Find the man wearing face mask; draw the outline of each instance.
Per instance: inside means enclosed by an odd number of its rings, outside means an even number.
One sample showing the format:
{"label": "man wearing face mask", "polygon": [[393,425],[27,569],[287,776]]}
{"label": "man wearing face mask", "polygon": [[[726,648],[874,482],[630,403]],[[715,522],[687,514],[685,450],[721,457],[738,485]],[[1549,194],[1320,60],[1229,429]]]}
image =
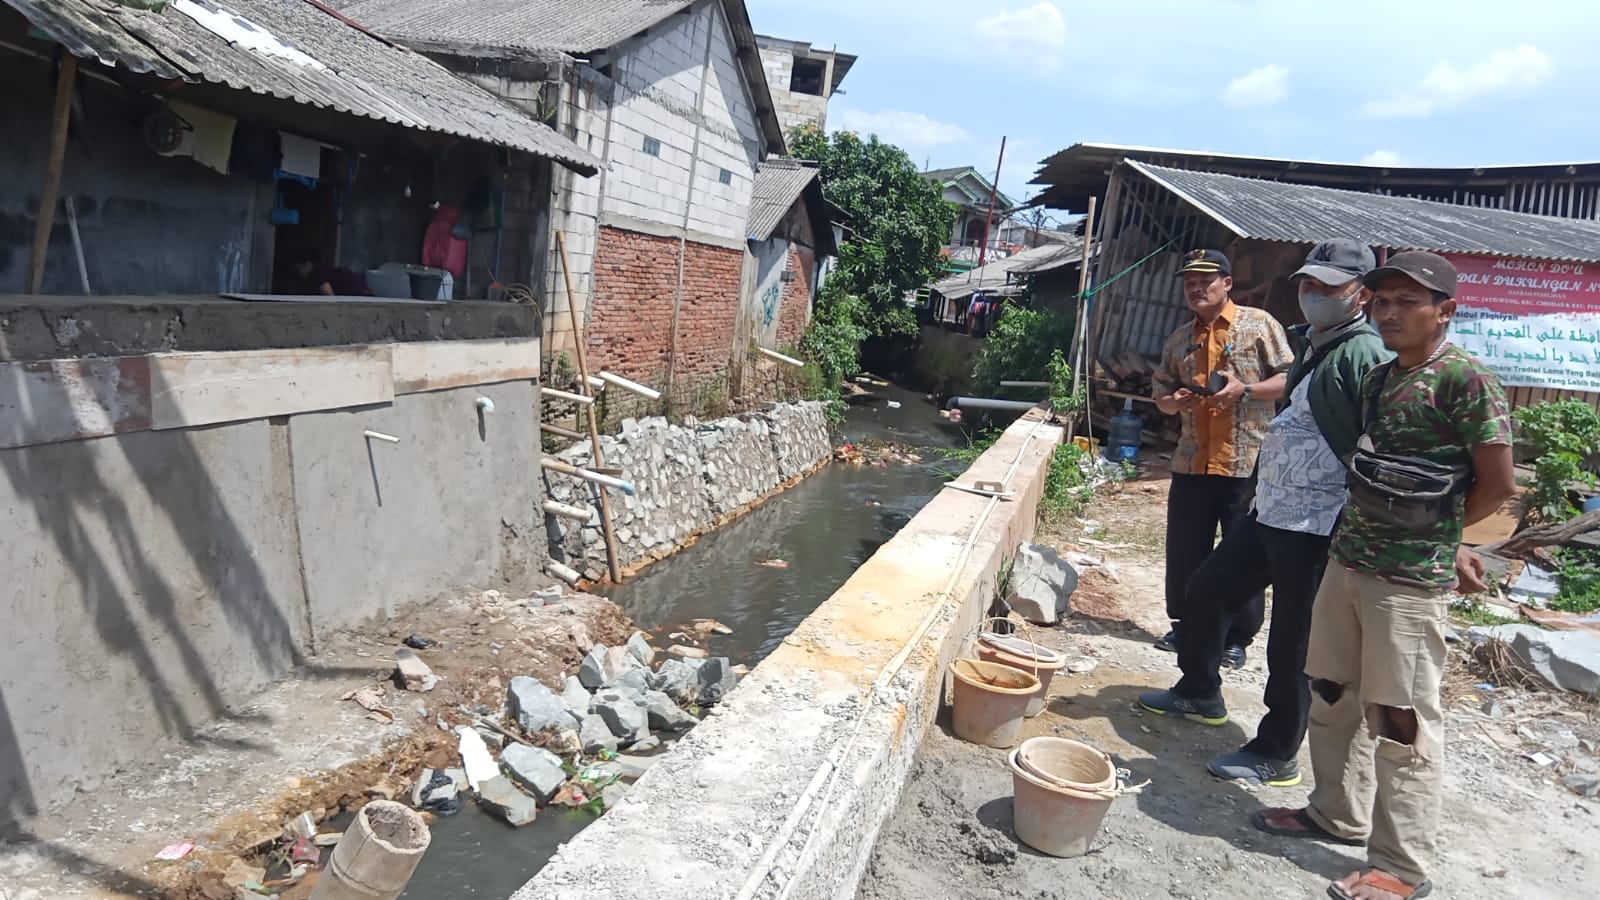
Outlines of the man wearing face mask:
{"label": "man wearing face mask", "polygon": [[1219,674],[1229,620],[1261,590],[1271,584],[1274,600],[1267,652],[1269,675],[1265,691],[1266,713],[1253,740],[1242,749],[1210,761],[1209,770],[1218,777],[1289,787],[1302,780],[1296,758],[1307,729],[1311,695],[1304,672],[1313,603],[1328,559],[1331,536],[1347,499],[1345,459],[1354,451],[1362,429],[1362,381],[1368,371],[1392,356],[1364,312],[1370,294],[1361,281],[1376,265],[1371,249],[1351,240],[1330,240],[1317,245],[1291,280],[1298,288],[1300,307],[1308,323],[1293,330],[1297,352],[1287,380],[1288,404],[1270,425],[1258,459],[1255,496],[1248,519],[1224,535],[1223,541],[1189,581],[1179,663],[1185,675],[1172,690],[1144,692],[1139,701],[1148,710],[1220,726],[1228,720]]}

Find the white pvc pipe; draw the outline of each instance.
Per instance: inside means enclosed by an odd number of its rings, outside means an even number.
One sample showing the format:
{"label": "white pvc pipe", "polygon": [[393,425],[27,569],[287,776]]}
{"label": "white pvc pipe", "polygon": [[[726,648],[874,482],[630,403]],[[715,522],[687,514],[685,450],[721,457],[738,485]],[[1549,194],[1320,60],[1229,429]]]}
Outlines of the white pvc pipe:
{"label": "white pvc pipe", "polygon": [[69,195],[63,200],[67,217],[77,265],[84,294],[88,295],[92,294],[87,268],[83,244],[80,233],[78,219],[72,199]]}
{"label": "white pvc pipe", "polygon": [[553,397],[578,403],[585,405],[592,405],[594,402],[594,398],[578,394],[547,387],[541,387],[541,393],[546,396]]}
{"label": "white pvc pipe", "polygon": [[545,469],[573,476],[622,491],[630,496],[635,493],[635,488],[630,482],[583,468],[576,467],[562,461],[546,457],[541,460],[541,464]]}
{"label": "white pvc pipe", "polygon": [[797,368],[803,368],[805,363],[802,361],[763,347],[757,347],[758,352],[770,358]]}
{"label": "white pvc pipe", "polygon": [[364,437],[391,443],[399,443],[401,438],[372,430],[364,430]]}
{"label": "white pvc pipe", "polygon": [[547,500],[543,504],[544,511],[550,514],[578,521],[588,522],[593,516],[592,511],[554,501]]}
{"label": "white pvc pipe", "polygon": [[643,396],[651,400],[658,400],[663,396],[660,392],[628,379],[602,370],[597,377],[607,383]]}
{"label": "white pvc pipe", "polygon": [[588,376],[587,383],[592,391],[600,391],[604,390],[607,383],[600,378],[595,376]]}
{"label": "white pvc pipe", "polygon": [[1010,381],[1004,380],[1000,382],[1000,387],[1021,388],[1048,388],[1053,386],[1052,382],[1026,381]]}
{"label": "white pvc pipe", "polygon": [[991,398],[965,397],[953,397],[947,402],[946,409],[953,409],[958,406],[971,409],[987,409],[1022,412],[1033,409],[1040,404],[1033,401],[1004,400]]}
{"label": "white pvc pipe", "polygon": [[577,585],[582,579],[581,573],[551,559],[547,564],[548,571],[571,586]]}

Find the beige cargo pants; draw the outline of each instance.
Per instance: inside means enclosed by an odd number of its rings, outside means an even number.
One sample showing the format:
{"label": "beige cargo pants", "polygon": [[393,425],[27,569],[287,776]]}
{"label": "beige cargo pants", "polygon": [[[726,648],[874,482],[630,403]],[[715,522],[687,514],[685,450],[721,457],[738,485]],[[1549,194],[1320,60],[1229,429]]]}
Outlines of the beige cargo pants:
{"label": "beige cargo pants", "polygon": [[1447,592],[1396,584],[1343,566],[1331,561],[1314,604],[1306,670],[1313,687],[1309,742],[1315,785],[1307,806],[1308,816],[1336,836],[1368,840],[1368,863],[1414,886],[1425,880],[1436,850],[1441,801],[1444,729],[1440,692],[1446,657]]}

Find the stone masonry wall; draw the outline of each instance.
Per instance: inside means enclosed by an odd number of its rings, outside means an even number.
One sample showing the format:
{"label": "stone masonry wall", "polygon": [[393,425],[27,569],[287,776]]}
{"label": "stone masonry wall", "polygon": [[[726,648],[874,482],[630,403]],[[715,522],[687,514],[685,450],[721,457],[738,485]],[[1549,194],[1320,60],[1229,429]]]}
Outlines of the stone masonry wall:
{"label": "stone masonry wall", "polygon": [[[811,402],[778,405],[768,411],[678,427],[659,417],[624,421],[622,434],[601,438],[606,465],[621,468],[637,490],[633,497],[611,490],[611,507],[621,563],[631,568],[661,558],[789,481],[804,474],[831,455],[831,442],[822,404]],[[606,557],[594,486],[572,477],[546,474],[551,499],[596,511],[587,524],[551,517],[548,526],[552,556],[594,580],[606,575]],[[586,441],[562,451],[558,457],[575,465],[585,465],[592,458]]]}

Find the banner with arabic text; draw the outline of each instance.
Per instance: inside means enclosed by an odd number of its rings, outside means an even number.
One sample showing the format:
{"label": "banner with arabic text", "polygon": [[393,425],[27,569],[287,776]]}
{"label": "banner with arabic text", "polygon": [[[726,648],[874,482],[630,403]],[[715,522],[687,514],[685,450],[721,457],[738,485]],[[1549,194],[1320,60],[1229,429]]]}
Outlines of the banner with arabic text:
{"label": "banner with arabic text", "polygon": [[1458,310],[1451,325],[1450,339],[1482,361],[1508,387],[1528,387],[1600,392],[1600,264],[1558,262],[1461,255],[1447,255],[1459,271]]}

